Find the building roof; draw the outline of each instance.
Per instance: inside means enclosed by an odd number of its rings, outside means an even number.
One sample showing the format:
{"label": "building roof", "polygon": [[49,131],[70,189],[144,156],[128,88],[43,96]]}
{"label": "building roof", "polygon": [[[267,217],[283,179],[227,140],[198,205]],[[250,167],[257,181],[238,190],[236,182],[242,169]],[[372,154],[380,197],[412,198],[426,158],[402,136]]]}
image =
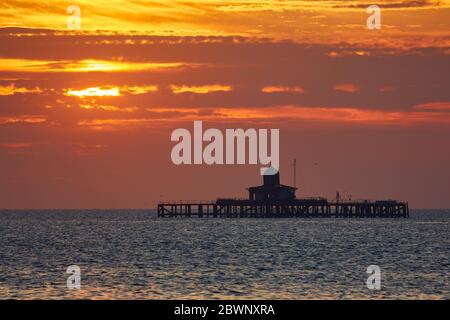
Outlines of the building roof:
{"label": "building roof", "polygon": [[276,184],[278,185],[267,185],[255,186],[247,188],[250,191],[269,190],[272,189],[288,189],[297,190],[297,188],[281,184]]}

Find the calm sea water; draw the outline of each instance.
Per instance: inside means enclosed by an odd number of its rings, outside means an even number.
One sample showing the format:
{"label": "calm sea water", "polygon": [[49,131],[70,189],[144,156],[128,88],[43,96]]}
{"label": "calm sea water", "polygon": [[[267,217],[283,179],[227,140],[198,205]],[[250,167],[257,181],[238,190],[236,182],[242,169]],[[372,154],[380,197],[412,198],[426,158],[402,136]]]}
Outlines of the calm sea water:
{"label": "calm sea water", "polygon": [[[410,220],[339,219],[157,219],[154,212],[118,210],[34,211],[0,211],[0,299],[42,299],[81,298],[96,299],[135,299],[200,298],[245,299],[390,298],[419,298],[450,299],[449,275],[450,267],[450,210],[432,211],[413,211]],[[381,291],[371,291],[366,286],[367,275],[366,270],[369,265],[378,265],[381,270]],[[68,265],[78,265],[81,269],[81,290],[68,290],[66,286]]]}

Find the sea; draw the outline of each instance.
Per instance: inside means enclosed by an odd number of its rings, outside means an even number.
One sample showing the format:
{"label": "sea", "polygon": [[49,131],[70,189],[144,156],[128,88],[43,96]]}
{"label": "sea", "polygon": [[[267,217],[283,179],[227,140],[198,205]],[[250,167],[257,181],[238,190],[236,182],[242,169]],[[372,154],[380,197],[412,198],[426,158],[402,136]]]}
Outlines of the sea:
{"label": "sea", "polygon": [[158,218],[153,210],[0,210],[0,299],[450,299],[449,273],[450,267],[450,210],[412,210],[410,219],[362,219],[324,218],[320,219]]}

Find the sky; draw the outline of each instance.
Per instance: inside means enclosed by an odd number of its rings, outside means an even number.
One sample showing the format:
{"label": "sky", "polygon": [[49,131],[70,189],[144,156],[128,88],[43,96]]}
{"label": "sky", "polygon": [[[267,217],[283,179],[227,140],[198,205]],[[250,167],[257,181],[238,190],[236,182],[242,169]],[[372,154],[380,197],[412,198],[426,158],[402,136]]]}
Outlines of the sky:
{"label": "sky", "polygon": [[[282,183],[293,184],[292,160],[297,158],[297,197],[319,196],[334,197],[336,192],[353,199],[395,199],[408,201],[411,208],[450,208],[450,13],[450,1],[402,0],[376,1],[381,10],[381,30],[367,30],[367,1],[250,1],[11,1],[0,2],[0,208],[20,209],[69,208],[154,208],[160,200],[210,200],[220,197],[247,197],[245,187],[261,184],[260,165],[174,165],[171,160],[171,132],[179,127],[193,130],[193,121],[202,119],[204,128],[280,129],[280,171]],[[69,30],[67,9],[71,4],[80,7],[80,30]]]}

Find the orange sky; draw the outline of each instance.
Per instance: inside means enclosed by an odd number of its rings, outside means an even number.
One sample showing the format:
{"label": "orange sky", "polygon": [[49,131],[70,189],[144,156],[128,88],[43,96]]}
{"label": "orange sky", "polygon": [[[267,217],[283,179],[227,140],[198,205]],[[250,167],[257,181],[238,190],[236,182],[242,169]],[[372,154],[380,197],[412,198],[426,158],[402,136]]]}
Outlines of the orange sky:
{"label": "orange sky", "polygon": [[[412,207],[450,207],[450,148],[449,54],[450,50],[450,1],[377,1],[382,10],[382,29],[370,31],[366,29],[366,1],[212,1],[48,1],[44,4],[27,1],[2,1],[0,9],[0,163],[2,174],[0,185],[0,208],[132,208],[153,207],[161,199],[213,199],[219,196],[245,196],[245,187],[259,183],[258,166],[213,167],[175,166],[170,161],[170,131],[182,127],[192,128],[193,120],[203,120],[206,127],[233,128],[281,128],[281,176],[285,183],[291,183],[291,161],[297,157],[300,189],[298,194],[333,196],[336,191],[358,198],[410,200]],[[67,31],[67,6],[77,4],[81,10],[81,31]]]}

